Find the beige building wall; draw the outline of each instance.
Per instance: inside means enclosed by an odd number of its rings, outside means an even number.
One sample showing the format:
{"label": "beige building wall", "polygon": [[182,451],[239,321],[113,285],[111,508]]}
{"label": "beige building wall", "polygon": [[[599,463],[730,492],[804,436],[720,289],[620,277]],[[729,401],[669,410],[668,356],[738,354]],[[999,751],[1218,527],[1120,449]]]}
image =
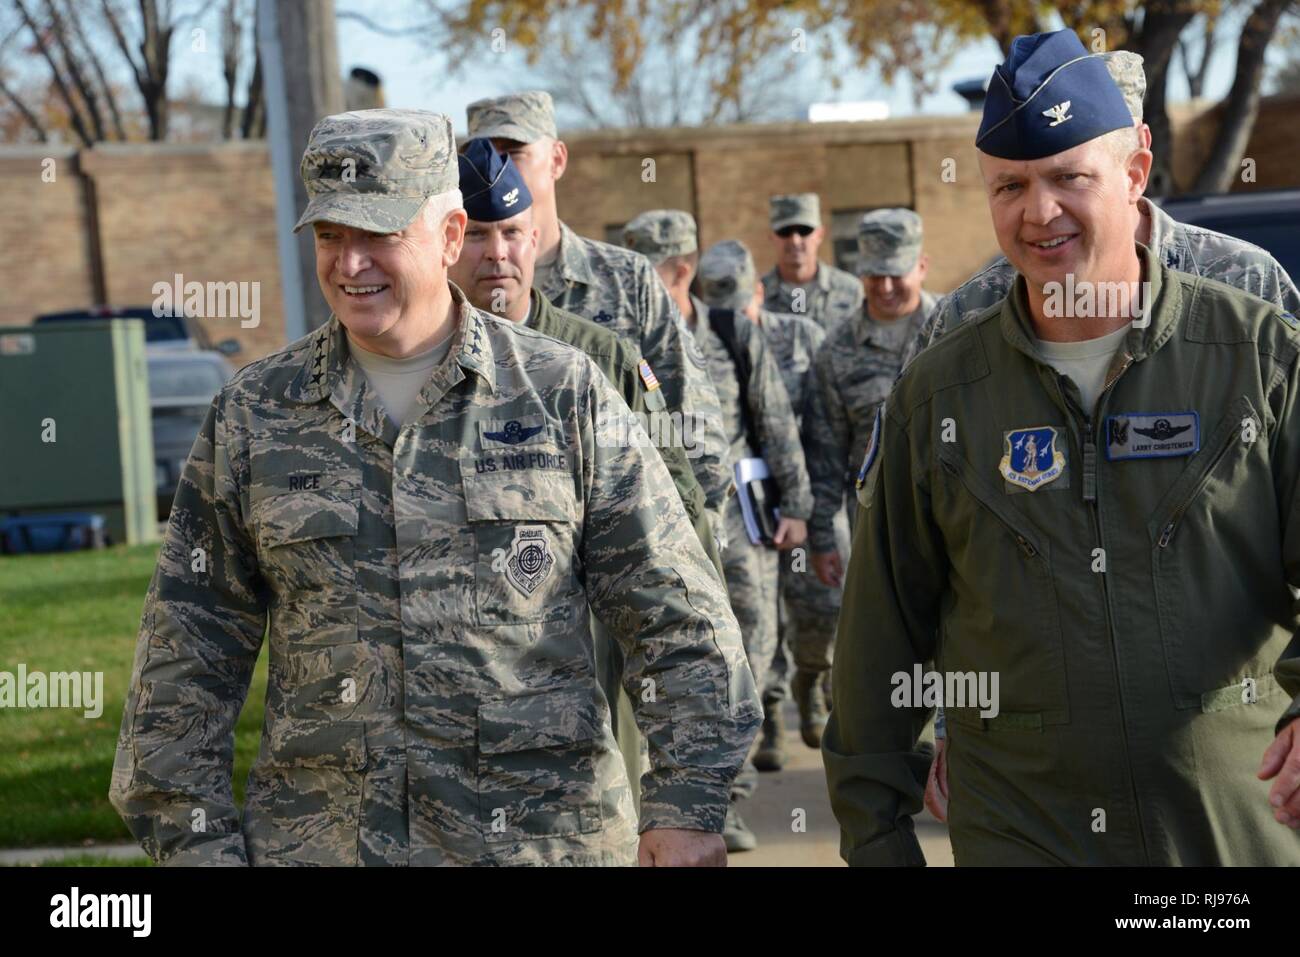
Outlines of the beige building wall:
{"label": "beige building wall", "polygon": [[[858,123],[791,123],[692,129],[599,131],[566,134],[571,163],[558,188],[561,217],[582,234],[609,240],[637,213],[661,206],[687,209],[697,217],[703,245],[734,237],[747,242],[763,272],[775,261],[768,224],[768,198],[775,193],[816,191],[831,237],[822,247],[823,258],[852,257],[855,220],[866,210],[887,206],[909,206],[923,217],[931,269],[927,286],[938,293],[952,289],[997,253],[972,145],[979,118],[977,114]],[[263,142],[207,145],[105,144],[90,150],[49,147],[0,147],[0,209],[5,210],[6,255],[0,258],[0,325],[23,324],[44,312],[96,305],[96,249],[110,306],[151,305],[155,283],[174,280],[259,283],[260,323],[243,329],[237,317],[203,319],[212,339],[237,338],[244,348],[237,361],[249,361],[279,348],[285,341],[269,155]],[[1293,160],[1300,146],[1300,96],[1266,98],[1246,154],[1255,160],[1256,182],[1236,184],[1237,190],[1300,186],[1300,168]],[[1179,187],[1187,189],[1219,122],[1217,111],[1192,108],[1174,114]],[[318,294],[310,309],[324,308]]]}

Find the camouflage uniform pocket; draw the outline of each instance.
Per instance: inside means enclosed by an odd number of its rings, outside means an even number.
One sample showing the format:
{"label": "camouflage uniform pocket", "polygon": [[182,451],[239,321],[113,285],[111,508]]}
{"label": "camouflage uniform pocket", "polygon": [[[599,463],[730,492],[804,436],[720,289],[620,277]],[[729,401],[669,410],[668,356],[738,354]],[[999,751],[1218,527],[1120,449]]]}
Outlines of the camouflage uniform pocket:
{"label": "camouflage uniform pocket", "polygon": [[252,864],[356,865],[366,754],[364,723],[288,719],[268,717],[259,757],[249,776],[243,828]]}
{"label": "camouflage uniform pocket", "polygon": [[571,474],[567,471],[537,470],[480,475],[462,468],[467,516],[473,536],[474,558],[475,623],[490,626],[570,620],[576,604],[586,606],[574,569],[578,508]]}
{"label": "camouflage uniform pocket", "polygon": [[358,532],[360,487],[345,474],[316,476],[319,488],[283,493],[271,486],[253,497],[253,517],[262,572],[277,598],[275,630],[291,641],[318,644],[335,644],[357,640],[357,592],[355,562],[355,539]]}
{"label": "camouflage uniform pocket", "polygon": [[599,710],[590,690],[580,687],[483,702],[479,707],[478,776],[480,827],[485,842],[501,842],[589,833],[602,829],[602,816],[596,770],[597,745],[602,733]]}

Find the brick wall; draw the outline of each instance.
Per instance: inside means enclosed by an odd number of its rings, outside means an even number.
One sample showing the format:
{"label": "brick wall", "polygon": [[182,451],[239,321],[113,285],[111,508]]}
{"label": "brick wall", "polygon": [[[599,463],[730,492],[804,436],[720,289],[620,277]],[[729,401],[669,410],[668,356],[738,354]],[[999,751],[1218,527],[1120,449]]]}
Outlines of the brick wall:
{"label": "brick wall", "polygon": [[[94,186],[106,300],[113,305],[150,305],[155,284],[181,274],[185,281],[260,283],[260,325],[244,330],[238,318],[204,318],[212,339],[235,338],[242,344],[240,363],[266,354],[285,343],[269,155],[263,143],[213,145],[106,144],[85,152],[53,147],[0,147],[0,209],[5,210],[6,256],[0,258],[0,324],[22,324],[41,313],[96,304],[88,181]],[[696,214],[704,246],[731,237],[747,242],[763,272],[774,262],[766,205],[772,193],[817,191],[828,226],[838,211],[848,223],[862,210],[891,205],[910,206],[924,217],[931,267],[927,287],[942,293],[959,283],[997,253],[972,147],[978,116],[897,119],[871,123],[781,124],[653,131],[605,131],[568,134],[570,168],[558,186],[561,216],[581,233],[601,239],[643,210],[659,207],[685,208]],[[1300,186],[1300,169],[1293,161],[1300,132],[1289,120],[1300,107],[1297,96],[1265,99],[1247,153],[1257,161],[1257,182],[1236,188]],[[1215,111],[1192,110],[1174,117],[1180,187],[1186,188],[1219,119]],[[54,182],[41,181],[46,157],[54,161]],[[821,256],[832,262],[832,243],[825,242]]]}

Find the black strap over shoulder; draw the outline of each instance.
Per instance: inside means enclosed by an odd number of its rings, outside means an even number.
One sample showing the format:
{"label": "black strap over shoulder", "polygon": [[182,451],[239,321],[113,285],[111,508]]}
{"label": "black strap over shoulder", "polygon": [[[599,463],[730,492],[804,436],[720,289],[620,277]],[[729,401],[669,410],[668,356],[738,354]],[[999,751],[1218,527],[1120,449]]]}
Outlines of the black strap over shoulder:
{"label": "black strap over shoulder", "polygon": [[[762,455],[762,448],[759,442],[754,424],[752,411],[749,406],[749,384],[752,372],[748,353],[739,346],[736,329],[736,315],[734,310],[710,308],[708,315],[709,325],[724,344],[734,365],[739,386],[739,409],[742,429],[746,436],[750,448],[755,455]],[[742,321],[750,321],[746,317]]]}

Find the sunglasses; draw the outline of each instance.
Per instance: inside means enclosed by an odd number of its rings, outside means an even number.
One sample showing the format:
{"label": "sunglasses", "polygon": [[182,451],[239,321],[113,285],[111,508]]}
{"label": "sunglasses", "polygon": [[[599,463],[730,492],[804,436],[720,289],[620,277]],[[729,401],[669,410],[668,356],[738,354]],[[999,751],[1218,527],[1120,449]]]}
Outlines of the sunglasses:
{"label": "sunglasses", "polygon": [[799,224],[785,226],[776,231],[776,235],[782,238],[788,238],[796,233],[803,237],[807,237],[814,231],[814,227]]}

